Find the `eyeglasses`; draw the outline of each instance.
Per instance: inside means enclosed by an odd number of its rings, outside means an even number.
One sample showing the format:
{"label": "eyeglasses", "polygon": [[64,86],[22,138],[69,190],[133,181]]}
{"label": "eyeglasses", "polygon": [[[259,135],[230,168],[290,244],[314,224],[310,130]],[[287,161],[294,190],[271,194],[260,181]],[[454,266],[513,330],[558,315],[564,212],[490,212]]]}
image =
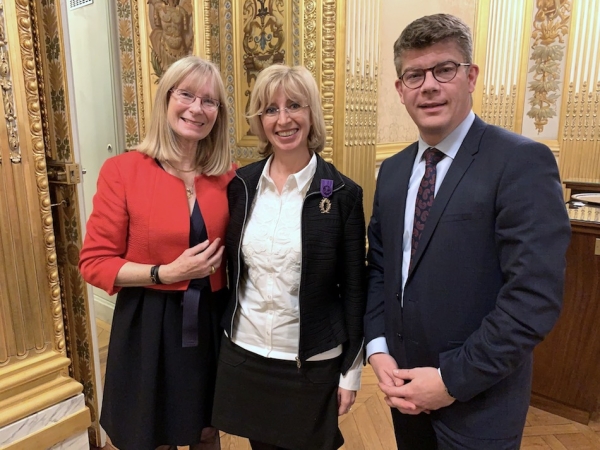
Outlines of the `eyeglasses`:
{"label": "eyeglasses", "polygon": [[281,110],[285,111],[289,116],[296,116],[301,112],[303,108],[309,107],[309,105],[301,105],[297,103],[293,103],[288,106],[281,109],[274,106],[270,106],[266,108],[263,112],[258,113],[258,115],[271,118],[278,117],[280,114]]}
{"label": "eyeglasses", "polygon": [[174,88],[170,90],[172,93],[176,94],[177,98],[182,104],[189,105],[193,104],[197,97],[200,101],[200,104],[204,111],[213,112],[218,110],[220,103],[218,100],[208,97],[199,97],[187,91],[180,89]]}
{"label": "eyeglasses", "polygon": [[453,61],[447,61],[436,64],[432,67],[424,69],[410,69],[404,72],[399,78],[408,89],[415,89],[421,87],[425,81],[427,72],[431,71],[436,80],[441,83],[447,83],[453,80],[456,76],[459,67],[461,66],[468,67],[472,65],[469,63],[457,63]]}

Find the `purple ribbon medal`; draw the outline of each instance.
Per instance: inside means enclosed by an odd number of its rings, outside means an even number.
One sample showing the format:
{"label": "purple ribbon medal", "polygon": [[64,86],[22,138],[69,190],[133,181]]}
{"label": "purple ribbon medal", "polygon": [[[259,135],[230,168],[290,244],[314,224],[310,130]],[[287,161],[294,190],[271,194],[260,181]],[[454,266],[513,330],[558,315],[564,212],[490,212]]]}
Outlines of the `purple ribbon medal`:
{"label": "purple ribbon medal", "polygon": [[332,195],[333,189],[333,180],[325,179],[321,179],[320,192],[323,197],[319,204],[319,208],[321,213],[325,214],[330,212],[331,208],[331,202],[328,198]]}

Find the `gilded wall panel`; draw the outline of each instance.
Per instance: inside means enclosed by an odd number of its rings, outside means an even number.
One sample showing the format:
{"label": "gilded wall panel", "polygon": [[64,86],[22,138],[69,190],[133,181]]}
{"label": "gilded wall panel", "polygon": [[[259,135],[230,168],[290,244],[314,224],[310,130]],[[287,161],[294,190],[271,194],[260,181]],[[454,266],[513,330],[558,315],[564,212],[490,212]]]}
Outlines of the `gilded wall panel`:
{"label": "gilded wall panel", "polygon": [[258,73],[263,69],[273,64],[285,63],[288,55],[292,55],[291,42],[288,38],[291,34],[292,10],[282,1],[246,0],[242,2],[232,2],[232,8],[234,23],[240,25],[233,28],[233,42],[240,44],[233,46],[235,89],[235,109],[237,113],[235,117],[236,145],[242,147],[252,147],[257,145],[257,139],[251,135],[248,123],[245,117],[245,113],[248,109],[250,97]]}
{"label": "gilded wall panel", "polygon": [[520,133],[522,128],[522,122],[525,98],[528,65],[527,60],[531,30],[530,18],[532,14],[532,1],[523,2],[519,0],[491,0],[485,4],[480,4],[478,8],[477,32],[474,36],[474,60],[480,67],[479,81],[474,96],[474,109],[486,122]]}
{"label": "gilded wall panel", "polygon": [[66,352],[72,363],[69,374],[83,385],[86,403],[92,415],[92,426],[89,430],[92,442],[99,443],[98,398],[94,380],[95,368],[91,350],[84,353],[75,343],[88,341],[91,334],[90,312],[85,285],[77,269],[78,256],[81,245],[81,218],[77,209],[78,199],[76,184],[55,183],[64,173],[63,165],[73,163],[74,157],[68,107],[68,97],[60,10],[57,3],[51,0],[30,2],[30,11],[33,49],[39,96],[39,109],[42,127],[41,138],[45,144],[48,169],[42,178],[48,188],[54,209],[48,208],[47,213],[53,215],[48,219],[52,226],[52,232],[56,250],[54,257],[57,271],[55,277],[60,286],[59,292],[62,306],[62,334],[66,340]]}
{"label": "gilded wall panel", "polygon": [[[212,33],[221,39],[212,39],[213,50],[220,58],[213,57],[213,61],[219,63],[227,94],[227,105],[230,115],[229,131],[230,141],[234,159],[242,164],[260,158],[256,151],[257,139],[250,134],[248,122],[245,118],[249,97],[258,73],[264,68],[275,63],[293,64],[302,58],[301,46],[315,48],[317,43],[303,37],[300,29],[308,11],[310,18],[316,8],[316,1],[294,2],[255,0],[246,0],[242,2],[221,1],[212,7],[212,12],[220,18],[220,33]],[[316,71],[316,64],[313,59],[312,68]],[[316,21],[312,27],[316,29]]]}
{"label": "gilded wall panel", "polygon": [[[214,39],[215,23],[211,20],[216,0],[202,0],[198,1],[186,0],[152,0],[146,1],[130,0],[132,11],[131,22],[134,27],[133,37],[135,58],[138,58],[137,38],[139,37],[139,48],[140,74],[136,74],[136,86],[138,93],[138,119],[143,129],[143,124],[148,123],[151,113],[153,99],[158,81],[165,69],[174,61],[192,53],[208,59],[212,58],[210,42]],[[143,139],[145,133],[142,128],[139,139]],[[123,15],[127,16],[124,8]],[[139,28],[135,29],[136,23]]]}
{"label": "gilded wall panel", "polygon": [[[3,257],[0,319],[3,324],[0,341],[0,427],[61,401],[82,391],[81,385],[68,377],[66,350],[57,260],[46,159],[53,152],[48,148],[49,139],[45,97],[44,68],[41,63],[39,11],[40,5],[26,0],[18,0],[7,3],[0,1],[0,85],[2,89],[4,120],[0,126],[0,145],[3,149],[0,167],[0,239]],[[12,126],[13,118],[16,122],[16,128]]]}
{"label": "gilded wall panel", "polygon": [[379,61],[379,8],[374,8],[372,0],[346,0],[345,34],[343,38],[345,59],[345,82],[339,83],[345,88],[337,103],[344,108],[336,108],[335,114],[341,116],[343,120],[337,128],[343,130],[343,141],[335,143],[334,159],[338,167],[360,183],[364,191],[364,205],[366,219],[370,218],[374,191],[376,152],[378,99],[377,88]]}
{"label": "gilded wall panel", "polygon": [[567,49],[571,24],[571,11],[574,1],[568,0],[559,0],[555,2],[536,2],[533,14],[529,56],[529,72],[527,76],[527,95],[525,111],[523,118],[523,134],[533,138],[554,140],[558,139],[560,119],[559,115],[563,98],[563,91],[568,49]]}
{"label": "gilded wall panel", "polygon": [[[562,179],[571,180],[600,181],[600,48],[600,25],[597,19],[600,14],[600,4],[593,0],[573,0],[571,24],[569,31],[566,71],[562,93],[564,99],[561,110],[559,139],[561,151],[559,163]],[[567,198],[570,192],[566,192]]]}
{"label": "gilded wall panel", "polygon": [[147,17],[150,31],[148,37],[150,44],[150,59],[152,70],[152,75],[159,80],[165,70],[174,62],[183,57],[193,53],[194,31],[193,8],[191,0],[170,1],[158,0],[148,0]]}
{"label": "gilded wall panel", "polygon": [[140,39],[138,11],[138,0],[117,0],[117,8],[118,30],[122,90],[126,148],[133,148],[140,142],[145,133],[144,106],[144,100],[142,86],[142,67],[140,51]]}

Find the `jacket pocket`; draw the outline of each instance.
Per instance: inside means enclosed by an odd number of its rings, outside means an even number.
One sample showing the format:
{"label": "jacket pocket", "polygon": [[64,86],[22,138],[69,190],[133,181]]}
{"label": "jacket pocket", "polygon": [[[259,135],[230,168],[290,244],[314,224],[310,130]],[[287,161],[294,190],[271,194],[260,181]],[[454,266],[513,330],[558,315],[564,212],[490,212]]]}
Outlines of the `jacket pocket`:
{"label": "jacket pocket", "polygon": [[443,214],[440,218],[440,222],[446,222],[461,221],[474,220],[479,219],[483,217],[483,211],[472,211],[470,212],[459,213],[451,214]]}

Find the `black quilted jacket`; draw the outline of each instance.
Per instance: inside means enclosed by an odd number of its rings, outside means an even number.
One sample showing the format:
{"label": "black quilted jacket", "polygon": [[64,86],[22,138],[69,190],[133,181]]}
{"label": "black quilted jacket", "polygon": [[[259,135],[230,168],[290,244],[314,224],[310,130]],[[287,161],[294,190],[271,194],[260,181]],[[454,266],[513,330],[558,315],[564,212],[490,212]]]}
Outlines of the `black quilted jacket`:
{"label": "black quilted jacket", "polygon": [[[366,303],[365,260],[365,225],[362,200],[362,188],[339,172],[335,167],[317,155],[317,169],[305,198],[302,214],[302,260],[300,290],[300,327],[299,364],[313,356],[343,344],[343,358],[341,370],[344,375],[351,366],[360,350],[363,340],[363,319]],[[222,323],[228,335],[232,337],[233,323],[238,300],[238,285],[243,262],[240,248],[242,235],[263,169],[266,163],[266,159],[238,169],[228,188],[230,219],[226,237],[226,244],[231,295]],[[329,197],[332,207],[328,213],[323,213],[319,205],[323,197],[320,192],[321,179],[334,180],[333,194]]]}

